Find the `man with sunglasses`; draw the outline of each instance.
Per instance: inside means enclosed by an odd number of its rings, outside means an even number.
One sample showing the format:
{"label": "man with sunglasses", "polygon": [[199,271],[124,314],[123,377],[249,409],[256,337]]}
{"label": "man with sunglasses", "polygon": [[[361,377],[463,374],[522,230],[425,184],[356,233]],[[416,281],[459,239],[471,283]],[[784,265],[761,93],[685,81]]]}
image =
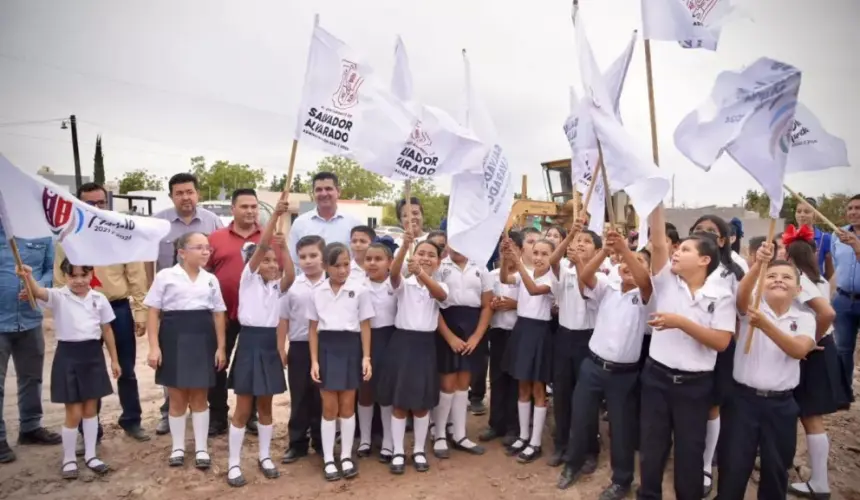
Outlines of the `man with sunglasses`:
{"label": "man with sunglasses", "polygon": [[[141,429],[141,408],[137,380],[135,374],[136,338],[145,335],[146,309],[143,303],[147,290],[147,277],[144,262],[129,263],[95,267],[92,287],[107,297],[115,314],[115,319],[111,324],[114,334],[121,371],[121,375],[117,381],[117,390],[122,410],[118,423],[128,436],[138,441],[148,441],[151,437]],[[86,204],[104,210],[109,209],[107,191],[102,185],[94,183],[85,183],[77,190],[77,197]],[[62,248],[58,243],[54,263],[54,286],[59,287],[65,286],[66,280],[59,267],[65,256]],[[103,433],[100,423],[98,436],[100,440]]]}

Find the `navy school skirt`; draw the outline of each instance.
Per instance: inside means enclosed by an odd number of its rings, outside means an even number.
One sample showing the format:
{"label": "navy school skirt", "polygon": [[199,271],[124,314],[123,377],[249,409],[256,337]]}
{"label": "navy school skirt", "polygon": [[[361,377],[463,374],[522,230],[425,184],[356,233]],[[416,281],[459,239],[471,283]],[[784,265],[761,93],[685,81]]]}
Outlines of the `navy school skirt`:
{"label": "navy school skirt", "polygon": [[228,385],[237,395],[267,396],[284,393],[287,388],[283,365],[277,347],[277,327],[264,327],[242,326],[240,332],[228,379]]}
{"label": "navy school skirt", "polygon": [[371,352],[372,374],[369,384],[375,394],[376,388],[382,372],[385,358],[389,342],[397,329],[392,325],[390,326],[380,327],[371,329]]}
{"label": "navy school skirt", "polygon": [[714,382],[712,392],[712,406],[721,406],[729,400],[735,384],[733,374],[734,358],[736,347],[736,341],[734,336],[733,336],[726,350],[717,354],[717,358],[714,370]]}
{"label": "navy school skirt", "polygon": [[[469,355],[463,355],[454,352],[441,334],[436,334],[436,346],[438,373],[443,374],[451,374],[463,372],[471,372],[473,367],[477,368],[482,353],[477,350]],[[452,306],[440,311],[447,325],[456,336],[466,342],[474,332],[479,322],[481,312],[480,308],[461,306]]]}
{"label": "navy school skirt", "polygon": [[794,391],[794,396],[800,409],[800,417],[827,415],[834,413],[850,403],[848,393],[842,382],[839,367],[839,361],[833,335],[833,333],[825,336],[818,342],[818,346],[823,347],[824,351],[812,351],[800,364],[800,383]]}
{"label": "navy school skirt", "polygon": [[89,400],[98,399],[109,395],[113,392],[102,347],[101,340],[87,340],[78,342],[58,341],[51,372],[51,402],[64,404],[79,403]]}
{"label": "navy school skirt", "polygon": [[327,391],[346,391],[359,389],[362,379],[362,355],[361,336],[360,332],[323,330],[318,332],[318,358],[321,383],[320,388]]}
{"label": "navy school skirt", "polygon": [[547,383],[551,381],[552,371],[552,335],[550,321],[537,320],[518,316],[516,323],[511,333],[502,361],[502,369],[516,380],[521,381],[535,381]]}
{"label": "navy school skirt", "polygon": [[383,359],[383,365],[377,385],[376,400],[382,406],[392,406],[399,409],[415,411],[430,410],[438,405],[440,388],[436,357],[436,331],[418,331],[397,329],[392,336]]}
{"label": "navy school skirt", "polygon": [[159,341],[163,363],[156,370],[155,383],[169,388],[190,389],[207,389],[214,386],[216,378],[215,359],[217,344],[213,314],[212,310],[183,310],[179,311],[163,311],[159,332]]}

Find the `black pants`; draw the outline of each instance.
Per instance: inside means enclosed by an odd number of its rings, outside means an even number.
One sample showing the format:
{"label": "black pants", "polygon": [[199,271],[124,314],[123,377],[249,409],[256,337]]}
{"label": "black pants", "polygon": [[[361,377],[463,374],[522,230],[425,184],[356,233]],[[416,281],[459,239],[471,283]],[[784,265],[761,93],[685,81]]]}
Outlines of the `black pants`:
{"label": "black pants", "polygon": [[[577,384],[582,363],[589,355],[588,344],[594,330],[581,330],[575,331],[559,326],[553,337],[553,408],[556,428],[554,439],[555,451],[564,453],[570,439],[572,406],[574,391]],[[600,448],[597,430],[589,438],[586,453],[595,457],[599,454]]]}
{"label": "black pants", "polygon": [[497,328],[488,330],[489,346],[490,403],[489,418],[489,425],[498,435],[515,434],[519,433],[517,408],[518,390],[517,381],[502,369],[502,360],[511,331]]}
{"label": "black pants", "polygon": [[634,477],[635,447],[634,441],[636,433],[634,428],[637,423],[635,412],[636,404],[635,400],[639,366],[635,365],[610,372],[590,358],[583,360],[573,397],[572,425],[565,459],[569,467],[576,471],[582,467],[590,451],[591,438],[599,433],[600,402],[605,397],[608,408],[611,437],[610,443],[612,475],[612,483],[627,487],[631,485]]}
{"label": "black pants", "polygon": [[658,500],[662,498],[662,480],[674,436],[674,487],[677,500],[701,500],[704,481],[703,461],[708,415],[712,400],[713,372],[694,373],[675,371],[659,364],[649,357],[641,376],[640,472],[641,482],[638,500]]}
{"label": "black pants", "polygon": [[726,443],[721,452],[718,480],[718,498],[728,500],[744,498],[747,484],[753,471],[757,450],[760,450],[761,464],[761,476],[758,489],[758,499],[763,500],[786,498],[788,482],[788,469],[792,464],[796,443],[796,421],[799,409],[790,391],[782,396],[764,397],[757,394],[755,390],[736,383],[732,397],[733,403],[723,409],[721,434],[726,436]]}
{"label": "black pants", "polygon": [[[209,389],[208,396],[210,415],[210,422],[213,427],[226,427],[229,421],[228,416],[229,409],[227,380],[230,361],[241,329],[240,323],[236,320],[230,320],[227,321],[225,340],[225,346],[227,367],[223,370],[216,373],[216,382],[214,386]],[[254,400],[250,416],[250,420],[254,420],[256,415],[256,400]]]}
{"label": "black pants", "polygon": [[322,415],[322,407],[320,390],[313,382],[310,376],[311,361],[308,341],[301,342],[290,342],[288,353],[288,382],[291,405],[291,410],[288,424],[289,436],[289,448],[301,451],[307,451],[309,444],[309,430],[313,448],[321,448],[320,426]]}
{"label": "black pants", "polygon": [[476,349],[475,355],[479,360],[473,368],[471,375],[469,395],[469,401],[476,403],[483,402],[487,392],[487,378],[489,366],[489,332],[484,337]]}

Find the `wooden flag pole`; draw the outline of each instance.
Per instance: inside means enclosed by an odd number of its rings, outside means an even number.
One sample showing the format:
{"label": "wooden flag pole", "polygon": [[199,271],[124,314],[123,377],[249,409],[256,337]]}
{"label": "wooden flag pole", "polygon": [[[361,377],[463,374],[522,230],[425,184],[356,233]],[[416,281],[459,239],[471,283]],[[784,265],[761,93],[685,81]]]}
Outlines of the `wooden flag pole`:
{"label": "wooden flag pole", "polygon": [[645,39],[644,42],[646,69],[646,75],[650,115],[653,162],[659,167],[659,155],[655,100],[652,68],[651,49],[650,40]]}
{"label": "wooden flag pole", "polygon": [[[294,171],[295,161],[297,150],[298,140],[294,139],[292,143],[288,171],[283,190],[282,192],[285,196],[286,201],[289,201],[289,197]],[[289,230],[288,223],[291,225],[291,217],[289,212],[278,220],[278,233],[285,234]]]}
{"label": "wooden flag pole", "polygon": [[[758,310],[761,302],[762,289],[767,272],[767,265],[765,264],[760,267],[758,279],[752,307],[753,310]],[[749,354],[751,349],[754,327],[750,324],[748,331],[744,350],[745,354]],[[776,219],[772,219],[771,218],[766,242],[770,242],[774,239],[776,227]]]}
{"label": "wooden flag pole", "polygon": [[[842,229],[837,226],[814,207],[811,204],[810,207],[816,217],[829,226],[834,231],[838,231]],[[799,194],[787,186],[783,184],[783,188],[787,191],[793,196],[801,203],[808,204],[806,200]]]}
{"label": "wooden flag pole", "polygon": [[588,189],[586,193],[585,199],[583,203],[583,210],[591,215],[589,211],[590,202],[596,185],[596,181],[603,167],[602,151],[599,147],[599,153],[598,160],[592,175],[590,184]]}
{"label": "wooden flag pole", "polygon": [[[24,265],[22,260],[14,237],[9,239],[10,245],[17,268],[22,269]],[[29,280],[22,280],[26,291],[29,303],[32,309],[37,310],[38,307],[35,301],[35,294],[31,287]]]}
{"label": "wooden flag pole", "polygon": [[[614,232],[617,228],[616,215],[614,211],[614,203],[612,199],[611,192],[609,188],[608,177],[605,166],[602,161],[603,156],[602,151],[601,141],[597,140],[599,156],[601,159],[599,165],[604,185],[604,195],[607,211],[608,209],[609,222]],[[592,182],[596,184],[596,178],[593,178]]]}

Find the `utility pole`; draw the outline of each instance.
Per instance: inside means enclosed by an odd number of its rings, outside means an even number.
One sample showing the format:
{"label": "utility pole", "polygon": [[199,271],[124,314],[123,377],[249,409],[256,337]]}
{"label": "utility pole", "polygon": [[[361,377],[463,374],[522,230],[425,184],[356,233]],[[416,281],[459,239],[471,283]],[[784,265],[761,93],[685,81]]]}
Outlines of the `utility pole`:
{"label": "utility pole", "polygon": [[80,163],[78,142],[76,120],[76,115],[70,115],[70,122],[74,159],[76,191],[82,186],[82,179]]}

